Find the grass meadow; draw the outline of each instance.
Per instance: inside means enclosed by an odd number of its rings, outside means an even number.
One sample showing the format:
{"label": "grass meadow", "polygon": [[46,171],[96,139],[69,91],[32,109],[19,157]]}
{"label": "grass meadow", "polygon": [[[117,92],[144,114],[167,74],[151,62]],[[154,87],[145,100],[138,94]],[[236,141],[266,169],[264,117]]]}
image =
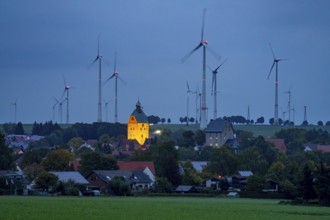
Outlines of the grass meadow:
{"label": "grass meadow", "polygon": [[178,219],[182,220],[186,219],[191,220],[197,219],[210,220],[215,219],[219,220],[223,219],[228,220],[254,220],[258,219],[267,220],[283,220],[304,219],[308,220],[319,219],[330,219],[330,208],[311,206],[296,206],[279,204],[279,200],[250,199],[234,198],[195,198],[173,197],[70,197],[36,197],[30,196],[26,197],[4,196],[0,196],[0,220],[27,219],[40,219],[44,220],[61,219],[112,219],[119,220],[124,219],[169,220]]}

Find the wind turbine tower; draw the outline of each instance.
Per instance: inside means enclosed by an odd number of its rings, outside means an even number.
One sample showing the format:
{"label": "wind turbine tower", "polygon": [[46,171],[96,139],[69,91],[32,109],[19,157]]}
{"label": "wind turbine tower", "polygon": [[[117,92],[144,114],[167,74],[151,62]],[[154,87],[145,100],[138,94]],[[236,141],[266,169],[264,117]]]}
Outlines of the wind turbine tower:
{"label": "wind turbine tower", "polygon": [[18,98],[16,98],[15,102],[14,102],[10,104],[14,106],[14,121],[16,125],[17,121],[17,102]]}
{"label": "wind turbine tower", "polygon": [[214,55],[215,53],[216,52],[212,52],[208,46],[207,48],[208,42],[208,41],[204,39],[204,25],[205,21],[206,9],[204,9],[203,14],[202,27],[201,36],[201,40],[199,44],[190,52],[182,59],[182,63],[183,62],[187,59],[196,51],[202,47],[203,49],[203,57],[202,76],[202,84],[201,103],[201,113],[200,128],[202,129],[206,128],[207,124],[207,112],[206,93],[206,49],[209,49]]}
{"label": "wind turbine tower", "polygon": [[271,44],[269,44],[269,46],[271,50],[273,57],[273,63],[269,72],[267,80],[270,76],[275,65],[275,103],[274,108],[275,106],[274,115],[274,125],[279,125],[278,112],[278,83],[279,85],[278,76],[278,63],[283,60],[286,60],[284,59],[280,59],[276,58],[273,50],[271,46]]}
{"label": "wind turbine tower", "polygon": [[291,106],[291,87],[289,90],[284,93],[287,94],[288,94],[289,98],[288,103],[288,107],[287,107],[289,124],[290,124],[291,120],[291,109],[292,111]]}
{"label": "wind turbine tower", "polygon": [[117,123],[118,123],[118,79],[119,79],[124,83],[122,84],[126,84],[124,80],[119,77],[119,72],[118,72],[116,67],[117,57],[117,53],[115,53],[114,70],[113,74],[105,81],[105,83],[107,82],[113,78],[115,78],[115,105],[114,118],[114,122]]}
{"label": "wind turbine tower", "polygon": [[53,122],[55,122],[55,109],[57,104],[59,104],[59,101],[54,97],[55,102],[52,108],[53,110]]}
{"label": "wind turbine tower", "polygon": [[102,122],[102,82],[101,65],[103,57],[100,55],[99,44],[100,46],[99,40],[100,42],[100,37],[98,37],[98,42],[97,55],[95,59],[94,60],[91,65],[98,61],[99,63],[99,67],[98,84],[98,107],[97,122]]}
{"label": "wind turbine tower", "polygon": [[65,86],[62,96],[61,100],[62,98],[63,100],[63,97],[65,94],[66,92],[66,98],[64,100],[66,100],[66,124],[69,124],[69,94],[70,86],[67,84],[65,79],[63,75],[64,85]]}
{"label": "wind turbine tower", "polygon": [[213,70],[211,68],[212,74],[212,90],[211,94],[214,98],[214,110],[213,119],[217,119],[217,92],[218,94],[217,87],[217,77],[218,69],[228,60],[226,59],[225,61],[220,64],[217,68]]}

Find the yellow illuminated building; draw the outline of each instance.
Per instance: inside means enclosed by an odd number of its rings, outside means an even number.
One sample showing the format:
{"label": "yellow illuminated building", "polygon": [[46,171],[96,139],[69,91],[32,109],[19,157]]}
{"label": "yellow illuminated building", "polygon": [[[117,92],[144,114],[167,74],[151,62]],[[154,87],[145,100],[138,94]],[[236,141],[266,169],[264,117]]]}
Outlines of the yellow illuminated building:
{"label": "yellow illuminated building", "polygon": [[128,140],[135,140],[141,145],[145,144],[145,140],[149,138],[149,125],[147,117],[143,111],[140,102],[138,101],[136,105],[136,108],[131,115],[128,120],[128,127],[127,136]]}

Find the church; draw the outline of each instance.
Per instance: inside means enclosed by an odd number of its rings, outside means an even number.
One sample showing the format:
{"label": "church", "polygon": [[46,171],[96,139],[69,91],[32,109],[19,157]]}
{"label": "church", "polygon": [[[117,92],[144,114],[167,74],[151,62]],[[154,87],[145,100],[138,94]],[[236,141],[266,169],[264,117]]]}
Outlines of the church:
{"label": "church", "polygon": [[136,108],[130,116],[128,120],[127,137],[128,140],[136,140],[140,145],[144,145],[145,141],[149,138],[149,125],[147,116],[145,114],[142,109],[141,103],[138,101],[136,105]]}

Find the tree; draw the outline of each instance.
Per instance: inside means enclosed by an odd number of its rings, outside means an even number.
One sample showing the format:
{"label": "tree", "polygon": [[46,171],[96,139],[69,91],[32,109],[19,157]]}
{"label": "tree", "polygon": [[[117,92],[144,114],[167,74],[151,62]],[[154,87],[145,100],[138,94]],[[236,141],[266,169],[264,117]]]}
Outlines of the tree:
{"label": "tree", "polygon": [[173,191],[173,187],[171,183],[167,178],[163,177],[156,177],[155,184],[154,183],[155,187],[155,191],[161,193],[169,193]]}
{"label": "tree", "polygon": [[270,118],[269,120],[269,124],[272,125],[274,124],[274,118]]}
{"label": "tree", "polygon": [[258,192],[266,188],[266,179],[261,175],[255,174],[249,177],[248,177],[247,181],[246,190],[249,191]]}
{"label": "tree", "polygon": [[241,170],[247,170],[251,171],[255,174],[260,174],[264,175],[267,171],[267,166],[268,164],[266,160],[260,152],[256,146],[252,146],[254,147],[247,148],[238,154],[239,168]]}
{"label": "tree", "polygon": [[330,121],[327,121],[325,125],[328,126],[330,126]]}
{"label": "tree", "polygon": [[190,160],[188,160],[182,164],[182,167],[184,171],[182,175],[182,184],[185,185],[192,185],[197,186],[201,184],[203,180],[202,179],[198,174],[195,169],[194,169]]}
{"label": "tree", "polygon": [[196,144],[202,146],[205,142],[205,132],[199,129],[199,131],[198,129],[195,133],[195,136]]}
{"label": "tree", "polygon": [[304,126],[308,126],[309,122],[308,124],[308,121],[304,120],[306,121],[303,121],[301,125]]}
{"label": "tree", "polygon": [[15,129],[14,133],[17,135],[24,135],[24,130],[23,126],[21,122],[18,122],[15,127]]}
{"label": "tree", "polygon": [[107,185],[110,194],[112,195],[119,196],[125,196],[129,194],[130,192],[130,187],[128,183],[126,182],[124,178],[119,176],[115,176],[112,180],[108,182],[108,187]]}
{"label": "tree", "polygon": [[8,134],[14,134],[15,132],[15,130],[16,124],[10,123],[5,123],[4,125],[3,123],[3,128],[5,133]]}
{"label": "tree", "polygon": [[58,149],[56,150],[50,151],[46,156],[46,157],[41,163],[45,170],[50,171],[66,171],[70,170],[70,160],[71,162],[74,158],[74,157],[68,150],[64,149]]}
{"label": "tree", "polygon": [[161,120],[160,120],[162,124],[164,124],[166,120],[165,118],[161,118]]}
{"label": "tree", "polygon": [[160,118],[157,116],[152,115],[147,117],[148,118],[148,122],[152,124],[158,124],[159,121],[160,123]]}
{"label": "tree", "polygon": [[84,145],[84,140],[80,137],[75,137],[71,139],[70,140],[67,144],[67,145],[75,150],[79,150],[78,149],[83,143]]}
{"label": "tree", "polygon": [[4,136],[1,131],[0,134],[0,170],[8,170],[12,169],[14,164],[13,165],[14,159],[13,161],[12,153],[11,149],[7,146],[6,147],[5,142]]}
{"label": "tree", "polygon": [[164,177],[168,179],[173,185],[178,185],[181,181],[179,172],[178,157],[178,153],[175,148],[174,146],[174,142],[170,141],[165,141],[167,142],[162,142],[151,146],[150,149],[152,153],[153,160],[155,165],[156,172],[159,177]]}
{"label": "tree", "polygon": [[24,170],[25,176],[26,176],[28,180],[33,181],[38,176],[42,173],[46,172],[44,168],[39,164],[35,163],[31,163],[33,164],[30,164],[26,166],[25,166]]}
{"label": "tree", "polygon": [[311,167],[307,164],[305,164],[304,168],[303,166],[302,174],[303,176],[298,187],[298,191],[299,190],[301,194],[303,199],[308,203],[309,200],[311,199],[315,199],[316,197],[316,193],[314,189],[314,177],[312,173]]}
{"label": "tree", "polygon": [[40,189],[44,191],[54,190],[57,184],[58,178],[56,175],[46,172],[41,172],[37,177],[35,183],[35,188]]}
{"label": "tree", "polygon": [[259,117],[256,122],[256,124],[263,124],[264,122],[264,117],[262,116],[263,117]]}
{"label": "tree", "polygon": [[227,145],[222,146],[224,147],[218,148],[214,148],[210,159],[210,163],[207,168],[209,172],[210,172],[216,175],[226,176],[231,175],[237,172],[238,164],[237,158],[236,156]]}
{"label": "tree", "polygon": [[323,126],[324,125],[322,121],[318,121],[317,125],[318,123],[318,126]]}
{"label": "tree", "polygon": [[81,172],[83,176],[87,176],[92,170],[116,170],[118,169],[117,162],[115,159],[110,156],[107,156],[98,152],[92,151],[93,152],[88,152],[81,155],[81,159],[79,171]]}
{"label": "tree", "polygon": [[321,205],[325,205],[330,206],[330,183],[329,185],[330,179],[330,168],[325,167],[323,163],[321,163],[321,164],[318,171],[316,175],[316,178],[315,189],[318,196],[319,202]]}
{"label": "tree", "polygon": [[193,147],[195,143],[195,139],[194,134],[195,136],[194,132],[193,132],[189,130],[186,130],[182,132],[182,138],[180,142],[179,141],[179,146],[186,147]]}
{"label": "tree", "polygon": [[167,120],[168,125],[169,124],[171,123],[171,119],[169,117]]}

